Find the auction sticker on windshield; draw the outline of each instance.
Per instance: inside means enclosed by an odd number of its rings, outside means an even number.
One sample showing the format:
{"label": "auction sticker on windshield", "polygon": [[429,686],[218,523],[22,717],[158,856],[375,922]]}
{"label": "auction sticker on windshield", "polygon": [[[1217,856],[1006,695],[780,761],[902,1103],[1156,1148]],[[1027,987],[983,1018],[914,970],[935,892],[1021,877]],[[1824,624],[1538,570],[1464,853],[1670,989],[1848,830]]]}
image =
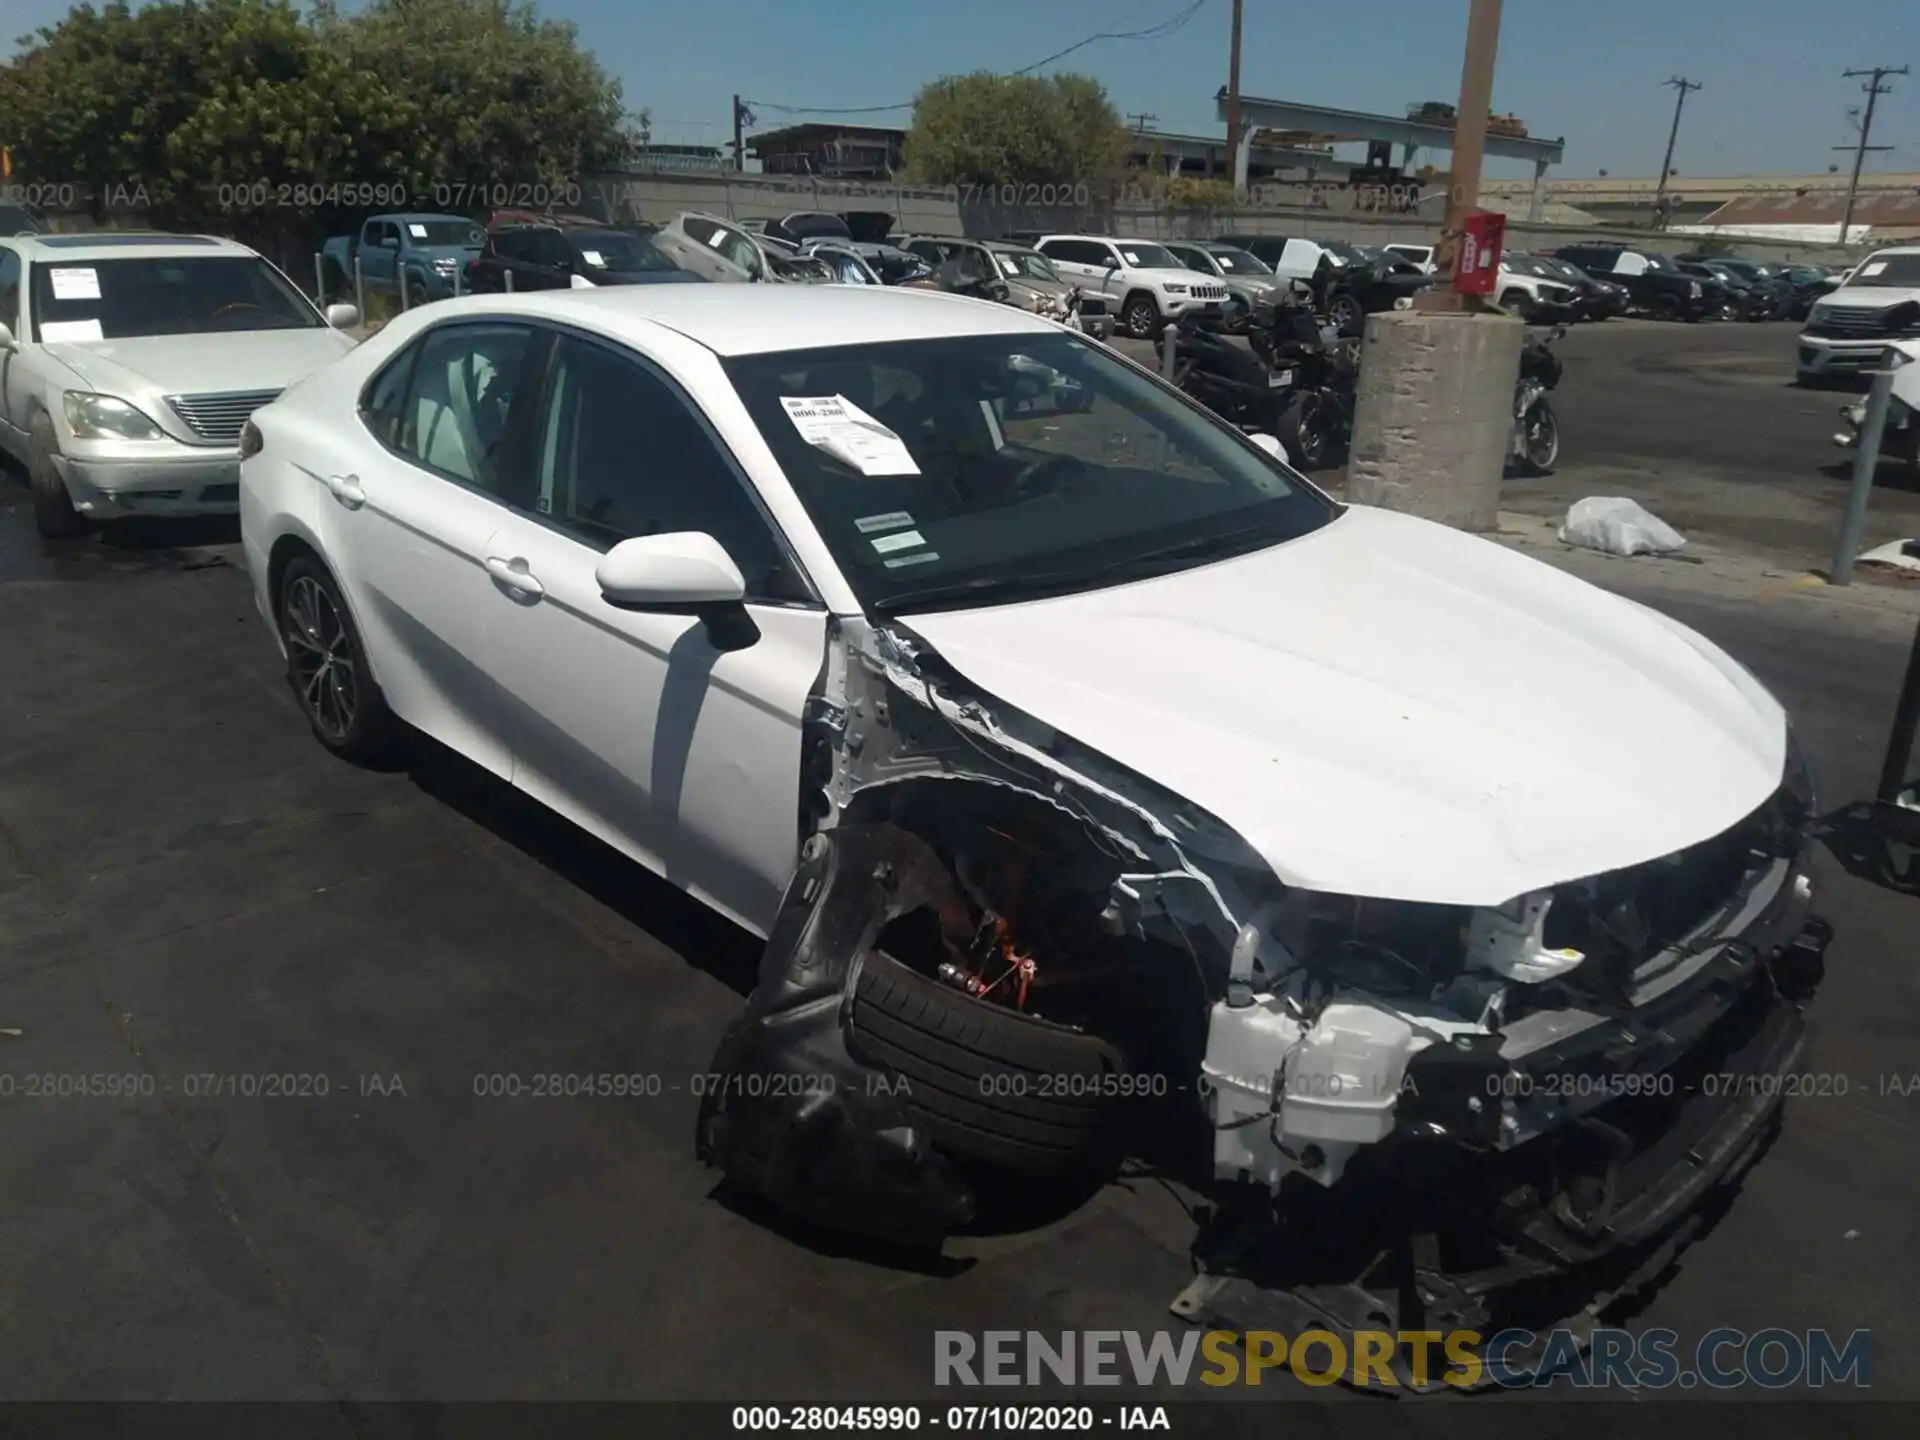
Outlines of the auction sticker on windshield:
{"label": "auction sticker on windshield", "polygon": [[910,512],[896,511],[875,515],[855,518],[856,529],[863,535],[879,531],[893,530],[913,526],[915,522]]}
{"label": "auction sticker on windshield", "polygon": [[101,296],[97,271],[91,267],[75,268],[50,268],[49,274],[54,297],[58,301],[99,300]]}
{"label": "auction sticker on windshield", "polygon": [[43,343],[77,342],[100,341],[104,339],[102,324],[97,317],[73,321],[41,321],[40,334]]}
{"label": "auction sticker on windshield", "polygon": [[604,257],[597,250],[583,249],[580,254],[587,265],[598,267],[605,267]]}
{"label": "auction sticker on windshield", "polygon": [[900,437],[844,397],[837,395],[822,397],[781,397],[781,402],[804,440],[868,476],[916,476],[921,473]]}
{"label": "auction sticker on windshield", "polygon": [[428,230],[424,224],[416,223],[409,223],[408,228],[410,234],[414,239],[425,240],[428,236]]}
{"label": "auction sticker on windshield", "polygon": [[1860,272],[1861,276],[1873,276],[1884,272],[1887,267],[1887,263],[1883,261],[1869,264],[1863,267]]}

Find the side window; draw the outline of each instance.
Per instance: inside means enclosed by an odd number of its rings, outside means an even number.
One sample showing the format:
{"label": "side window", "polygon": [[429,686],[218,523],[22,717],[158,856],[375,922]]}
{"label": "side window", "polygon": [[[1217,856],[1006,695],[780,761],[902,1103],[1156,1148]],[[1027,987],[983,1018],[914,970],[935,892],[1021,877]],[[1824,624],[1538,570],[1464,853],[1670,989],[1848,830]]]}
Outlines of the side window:
{"label": "side window", "polygon": [[687,235],[699,243],[711,245],[716,235],[720,233],[721,227],[714,223],[700,218],[689,217],[682,221],[682,228]]}
{"label": "side window", "polygon": [[571,250],[565,239],[558,231],[543,229],[533,232],[534,256],[538,264],[554,268],[569,268],[572,257]]}
{"label": "side window", "polygon": [[526,257],[526,236],[524,231],[511,230],[499,233],[493,238],[492,249],[502,259],[512,261],[523,261]]}
{"label": "side window", "polygon": [[953,247],[959,271],[962,275],[972,279],[997,279],[995,269],[987,252],[975,245]]}
{"label": "side window", "polygon": [[808,598],[773,531],[723,453],[719,443],[680,394],[651,370],[606,348],[569,337],[560,338],[534,441],[535,510],[582,542],[602,551],[629,537],[688,531],[709,533],[724,546],[746,578],[748,598],[787,601]]}
{"label": "side window", "polygon": [[409,381],[414,363],[422,348],[417,342],[390,362],[370,383],[362,397],[361,416],[368,429],[385,445],[396,446],[406,408]]}
{"label": "side window", "polygon": [[1074,243],[1070,241],[1051,240],[1040,243],[1037,247],[1041,253],[1058,262],[1073,263],[1082,263],[1076,254]]}
{"label": "side window", "polygon": [[8,247],[0,246],[0,325],[5,325],[18,339],[20,331],[19,304],[23,267],[19,253]]}
{"label": "side window", "polygon": [[520,325],[450,324],[431,330],[420,341],[394,446],[428,468],[493,495],[506,499],[507,484],[497,468],[512,403],[522,384],[534,332]]}

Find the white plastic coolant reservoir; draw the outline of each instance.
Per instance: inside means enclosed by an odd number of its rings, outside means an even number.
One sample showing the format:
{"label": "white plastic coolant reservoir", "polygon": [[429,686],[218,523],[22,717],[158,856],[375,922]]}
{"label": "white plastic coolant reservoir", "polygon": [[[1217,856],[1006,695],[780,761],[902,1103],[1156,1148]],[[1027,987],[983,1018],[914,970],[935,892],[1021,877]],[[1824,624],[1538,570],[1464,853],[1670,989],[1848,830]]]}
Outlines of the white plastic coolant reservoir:
{"label": "white plastic coolant reservoir", "polygon": [[1272,1134],[1276,1084],[1288,1052],[1297,1045],[1305,1029],[1288,1011],[1280,998],[1261,994],[1240,1007],[1219,1001],[1211,1011],[1207,1052],[1202,1068],[1209,1117],[1215,1128],[1215,1174],[1224,1179],[1247,1179],[1273,1187],[1293,1166],[1275,1146]]}
{"label": "white plastic coolant reservoir", "polygon": [[1289,1145],[1310,1141],[1371,1144],[1389,1134],[1408,1061],[1414,1051],[1414,1031],[1409,1023],[1369,1005],[1338,1002],[1327,1007],[1288,1062],[1285,1073],[1281,1129]]}

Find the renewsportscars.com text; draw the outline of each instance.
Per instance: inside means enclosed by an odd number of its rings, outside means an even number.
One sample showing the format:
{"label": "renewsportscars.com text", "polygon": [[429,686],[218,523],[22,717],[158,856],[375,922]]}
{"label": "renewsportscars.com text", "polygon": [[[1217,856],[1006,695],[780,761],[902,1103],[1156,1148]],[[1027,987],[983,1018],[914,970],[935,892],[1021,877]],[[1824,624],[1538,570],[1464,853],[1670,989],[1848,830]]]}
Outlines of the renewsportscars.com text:
{"label": "renewsportscars.com text", "polygon": [[934,1332],[934,1381],[940,1386],[1260,1385],[1269,1374],[1321,1387],[1342,1382],[1396,1388],[1403,1383],[1391,1362],[1401,1356],[1417,1389],[1440,1383],[1467,1390],[1481,1386],[1646,1389],[1687,1389],[1871,1387],[1871,1331],[1713,1329],[1689,1341],[1670,1329],[1601,1329],[1583,1346],[1572,1331],[1503,1330],[1487,1336],[1475,1331],[1360,1331],[1348,1340],[1322,1329],[1291,1335],[1270,1331],[1087,1331],[1046,1334],[1030,1331]]}

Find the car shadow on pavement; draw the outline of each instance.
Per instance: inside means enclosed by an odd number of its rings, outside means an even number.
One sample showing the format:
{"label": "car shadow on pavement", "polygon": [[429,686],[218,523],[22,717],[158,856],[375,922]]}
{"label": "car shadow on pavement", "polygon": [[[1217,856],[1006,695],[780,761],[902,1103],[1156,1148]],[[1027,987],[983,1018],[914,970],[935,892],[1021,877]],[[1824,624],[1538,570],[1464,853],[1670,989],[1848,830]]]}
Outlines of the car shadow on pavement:
{"label": "car shadow on pavement", "polygon": [[418,735],[410,737],[398,764],[424,793],[449,806],[744,997],[755,987],[763,942],[497,777],[436,742]]}
{"label": "car shadow on pavement", "polygon": [[[1876,489],[1891,490],[1920,495],[1920,467],[1883,457],[1879,460],[1873,484]],[[1845,483],[1852,482],[1853,464],[1851,459],[1820,466],[1818,472],[1825,477]]]}
{"label": "car shadow on pavement", "polygon": [[1895,893],[1920,897],[1920,814],[1886,804],[1869,801],[1850,804],[1821,817],[1814,832],[1848,874]]}

